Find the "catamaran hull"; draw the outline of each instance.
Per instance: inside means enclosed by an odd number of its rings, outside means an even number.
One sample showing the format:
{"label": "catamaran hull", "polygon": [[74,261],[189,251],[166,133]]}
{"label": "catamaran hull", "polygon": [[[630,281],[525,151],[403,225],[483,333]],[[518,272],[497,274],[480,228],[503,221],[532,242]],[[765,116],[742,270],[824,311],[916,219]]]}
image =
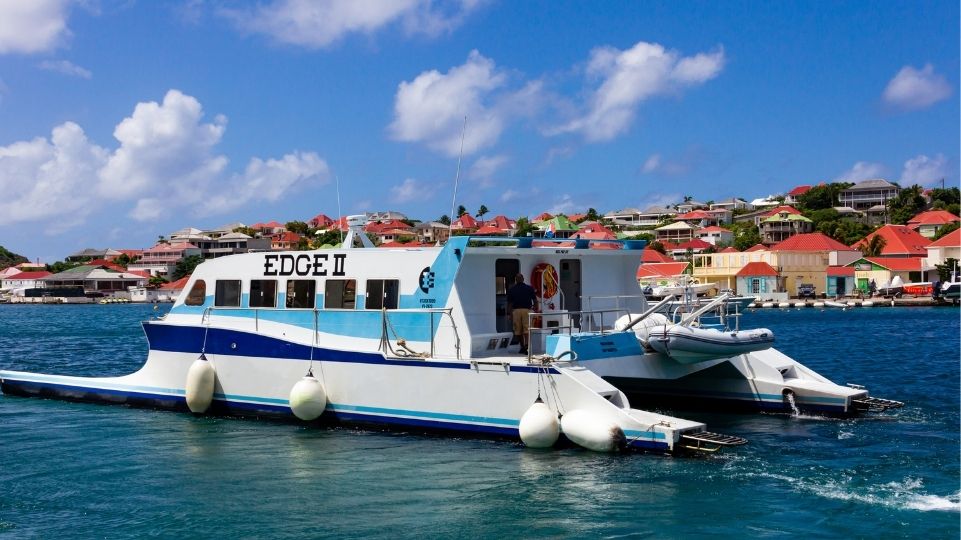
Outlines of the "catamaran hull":
{"label": "catamaran hull", "polygon": [[605,360],[591,360],[583,363],[607,381],[624,392],[634,404],[682,409],[725,410],[732,411],[802,412],[836,416],[851,416],[860,413],[857,400],[867,399],[868,393],[863,389],[837,385],[773,348],[695,364],[682,364],[660,353],[647,353],[628,362],[613,362]]}
{"label": "catamaran hull", "polygon": [[576,366],[534,366],[505,362],[389,358],[379,354],[314,347],[238,330],[146,323],[145,327],[152,349],[144,366],[134,374],[112,378],[92,378],[0,371],[0,388],[5,394],[187,411],[185,382],[187,373],[202,346],[216,371],[217,380],[209,413],[294,419],[288,400],[292,386],[312,367],[315,376],[325,384],[329,403],[317,423],[386,427],[393,429],[443,432],[517,439],[520,418],[540,394],[553,409],[588,411],[618,424],[625,434],[626,448],[659,452],[677,451],[681,435],[704,431],[703,424],[628,408],[624,395],[585,368]]}

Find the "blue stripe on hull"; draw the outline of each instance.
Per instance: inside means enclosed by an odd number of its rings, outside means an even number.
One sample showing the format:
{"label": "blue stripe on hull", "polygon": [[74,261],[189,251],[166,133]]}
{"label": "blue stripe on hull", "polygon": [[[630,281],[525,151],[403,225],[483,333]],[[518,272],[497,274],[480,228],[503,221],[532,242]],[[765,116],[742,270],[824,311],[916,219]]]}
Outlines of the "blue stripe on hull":
{"label": "blue stripe on hull", "polygon": [[[782,400],[774,401],[748,397],[732,397],[693,391],[689,392],[679,391],[664,392],[650,391],[624,390],[630,402],[635,405],[667,405],[687,409],[693,409],[702,408],[714,410],[768,412],[781,412],[788,413],[792,412],[791,406]],[[800,402],[796,404],[801,412],[821,413],[838,416],[853,415],[857,413],[854,409],[847,410],[842,406]]]}
{"label": "blue stripe on hull", "polygon": [[[150,323],[143,323],[151,350],[198,354],[202,349],[208,354],[228,356],[243,356],[281,360],[308,360],[312,358],[316,361],[357,363],[428,368],[463,369],[473,369],[469,362],[459,361],[452,362],[444,361],[387,359],[379,353],[348,351],[315,346],[311,356],[311,347],[264,335],[236,330]],[[556,369],[529,366],[511,365],[510,372],[533,373],[559,373]]]}

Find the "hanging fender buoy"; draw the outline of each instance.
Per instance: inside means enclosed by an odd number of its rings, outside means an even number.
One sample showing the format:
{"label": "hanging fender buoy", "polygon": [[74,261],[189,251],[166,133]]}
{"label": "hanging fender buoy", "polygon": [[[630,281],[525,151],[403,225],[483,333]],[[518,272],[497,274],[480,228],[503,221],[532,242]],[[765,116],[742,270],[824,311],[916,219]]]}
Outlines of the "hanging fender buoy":
{"label": "hanging fender buoy", "polygon": [[316,419],[324,412],[327,402],[327,395],[323,384],[310,373],[304,377],[293,386],[290,392],[289,399],[289,405],[291,410],[296,417],[305,421],[311,421]]}
{"label": "hanging fender buoy", "polygon": [[519,425],[519,433],[521,441],[527,446],[533,448],[547,448],[553,446],[559,437],[560,425],[556,414],[539,397],[521,417]]}
{"label": "hanging fender buoy", "polygon": [[212,402],[215,384],[216,374],[214,367],[207,359],[203,353],[199,358],[193,362],[187,373],[185,389],[185,395],[188,408],[192,413],[199,414],[206,412]]}
{"label": "hanging fender buoy", "polygon": [[610,452],[620,448],[626,443],[626,438],[621,428],[614,422],[598,414],[581,409],[575,409],[564,414],[561,419],[561,428],[566,437],[576,444],[590,450],[601,452]]}

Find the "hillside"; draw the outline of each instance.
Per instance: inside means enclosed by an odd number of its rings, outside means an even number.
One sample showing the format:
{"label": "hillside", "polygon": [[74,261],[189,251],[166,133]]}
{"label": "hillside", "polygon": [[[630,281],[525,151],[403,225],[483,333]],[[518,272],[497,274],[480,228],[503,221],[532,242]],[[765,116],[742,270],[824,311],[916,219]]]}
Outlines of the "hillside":
{"label": "hillside", "polygon": [[10,252],[2,246],[0,246],[0,270],[18,264],[25,262],[29,262],[27,258],[21,255]]}

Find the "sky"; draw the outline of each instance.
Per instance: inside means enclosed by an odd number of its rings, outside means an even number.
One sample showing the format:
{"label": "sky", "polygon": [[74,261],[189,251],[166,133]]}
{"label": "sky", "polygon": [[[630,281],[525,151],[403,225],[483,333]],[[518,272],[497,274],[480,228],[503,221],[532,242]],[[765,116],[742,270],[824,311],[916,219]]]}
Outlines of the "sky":
{"label": "sky", "polygon": [[702,201],[739,197],[749,199],[785,192],[798,185],[880,177],[906,185],[959,184],[959,2],[762,2],[331,0],[202,1],[0,0],[0,245],[33,259],[51,263],[83,248],[143,249],[182,227],[210,228],[234,222],[309,220],[312,216],[395,210],[425,221],[451,213],[452,203],[512,216],[667,205],[689,196]]}

